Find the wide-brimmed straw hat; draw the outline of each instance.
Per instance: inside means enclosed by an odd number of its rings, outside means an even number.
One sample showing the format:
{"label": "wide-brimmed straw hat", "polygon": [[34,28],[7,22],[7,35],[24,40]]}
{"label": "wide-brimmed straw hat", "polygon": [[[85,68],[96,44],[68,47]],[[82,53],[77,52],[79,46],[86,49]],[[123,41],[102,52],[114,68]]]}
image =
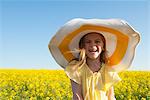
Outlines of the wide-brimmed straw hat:
{"label": "wide-brimmed straw hat", "polygon": [[135,48],[139,42],[140,38],[140,37],[137,31],[130,26],[126,21],[118,19],[84,19],[76,18],[78,19],[74,19],[68,22],[63,26],[62,26],[51,40],[48,46],[51,53],[54,58],[59,65],[63,68],[65,68],[71,60],[78,57],[78,53],[72,53],[74,52],[67,53],[70,51],[74,51],[75,49],[79,49],[79,42],[82,37],[86,34],[92,32],[97,32],[101,34],[105,37],[106,41],[106,49],[108,52],[108,56],[109,62],[108,64],[109,66],[117,71],[120,71],[126,69],[130,66],[134,56],[135,52]]}

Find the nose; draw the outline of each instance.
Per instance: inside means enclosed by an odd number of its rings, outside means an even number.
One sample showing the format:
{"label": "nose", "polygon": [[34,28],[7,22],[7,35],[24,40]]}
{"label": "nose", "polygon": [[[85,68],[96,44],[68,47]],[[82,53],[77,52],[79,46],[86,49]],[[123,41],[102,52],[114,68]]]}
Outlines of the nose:
{"label": "nose", "polygon": [[97,49],[97,46],[92,46],[91,48],[95,50]]}
{"label": "nose", "polygon": [[96,49],[97,47],[96,43],[95,42],[91,42],[90,45],[91,48]]}

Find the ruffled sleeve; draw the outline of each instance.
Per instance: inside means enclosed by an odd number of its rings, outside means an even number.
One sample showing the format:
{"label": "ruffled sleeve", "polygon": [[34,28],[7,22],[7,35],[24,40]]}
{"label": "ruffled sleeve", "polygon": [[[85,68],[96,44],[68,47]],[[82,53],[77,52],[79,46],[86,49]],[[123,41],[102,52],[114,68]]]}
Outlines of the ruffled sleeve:
{"label": "ruffled sleeve", "polygon": [[73,61],[72,60],[64,70],[66,74],[70,79],[79,84],[81,84],[81,68],[78,68],[80,67],[76,65],[78,61],[74,60]]}
{"label": "ruffled sleeve", "polygon": [[110,86],[111,88],[114,84],[119,82],[120,80],[121,82],[121,79],[118,74],[119,73],[112,71],[108,71],[106,68],[105,73],[105,83],[104,87],[106,91],[110,89]]}

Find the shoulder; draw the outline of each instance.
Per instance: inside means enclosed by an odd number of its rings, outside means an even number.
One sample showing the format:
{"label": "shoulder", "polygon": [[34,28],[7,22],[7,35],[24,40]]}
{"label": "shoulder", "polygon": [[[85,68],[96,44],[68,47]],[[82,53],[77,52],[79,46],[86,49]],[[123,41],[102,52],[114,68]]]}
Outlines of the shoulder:
{"label": "shoulder", "polygon": [[104,64],[104,68],[106,72],[112,72],[116,73],[115,69],[111,66],[108,64]]}
{"label": "shoulder", "polygon": [[65,69],[66,70],[68,70],[76,72],[81,73],[84,67],[83,68],[84,64],[84,63],[80,61],[76,60],[71,60],[73,61],[70,61]]}
{"label": "shoulder", "polygon": [[71,60],[73,61],[69,62],[68,66],[64,69],[65,72],[70,79],[79,84],[81,84],[81,78],[82,74],[81,76],[82,71],[79,65],[78,64],[79,61],[75,60]]}
{"label": "shoulder", "polygon": [[85,66],[85,62],[83,61],[73,60],[68,63],[68,67],[72,67],[73,69],[73,67],[78,69],[79,70],[83,69],[84,67],[82,66]]}

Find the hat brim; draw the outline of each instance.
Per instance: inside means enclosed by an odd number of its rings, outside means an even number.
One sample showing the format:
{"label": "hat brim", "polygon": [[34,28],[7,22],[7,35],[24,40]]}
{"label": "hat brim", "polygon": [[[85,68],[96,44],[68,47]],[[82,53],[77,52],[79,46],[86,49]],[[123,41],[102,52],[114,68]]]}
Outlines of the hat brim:
{"label": "hat brim", "polygon": [[133,59],[136,45],[137,45],[140,39],[138,32],[137,32],[126,22],[122,20],[108,19],[110,20],[91,19],[74,19],[65,24],[56,34],[51,40],[49,44],[49,48],[53,56],[58,64],[64,68],[67,66],[68,62],[77,57],[79,55],[76,53],[68,53],[68,51],[74,51],[74,50],[79,48],[79,42],[82,37],[86,34],[90,32],[97,32],[101,34],[105,37],[106,41],[106,49],[108,52],[108,57],[109,61],[108,66],[109,66],[114,69],[114,70],[119,71],[126,69],[129,67]]}

